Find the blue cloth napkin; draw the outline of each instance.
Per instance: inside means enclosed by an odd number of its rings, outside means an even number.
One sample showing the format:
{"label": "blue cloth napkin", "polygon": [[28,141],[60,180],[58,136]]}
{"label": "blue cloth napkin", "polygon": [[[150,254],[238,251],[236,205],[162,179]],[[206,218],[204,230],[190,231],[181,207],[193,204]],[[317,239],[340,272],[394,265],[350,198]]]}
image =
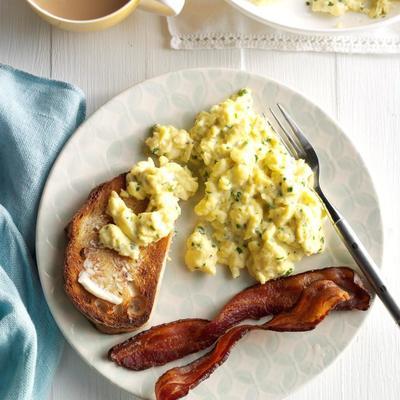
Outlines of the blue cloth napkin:
{"label": "blue cloth napkin", "polygon": [[35,261],[35,230],[37,210],[42,190],[52,163],[68,138],[85,118],[86,107],[83,93],[78,89],[68,84],[37,77],[0,64],[0,400],[47,400],[52,379],[61,354],[63,341],[46,304],[38,277]]}

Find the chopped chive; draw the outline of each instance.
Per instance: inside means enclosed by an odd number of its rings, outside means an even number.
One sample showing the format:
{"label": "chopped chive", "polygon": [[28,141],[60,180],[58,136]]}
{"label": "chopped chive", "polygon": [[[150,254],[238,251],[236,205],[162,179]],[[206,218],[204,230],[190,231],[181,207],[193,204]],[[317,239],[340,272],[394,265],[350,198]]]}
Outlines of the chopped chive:
{"label": "chopped chive", "polygon": [[242,194],[239,190],[238,192],[232,192],[232,195],[235,200],[235,201],[239,202],[241,198]]}
{"label": "chopped chive", "polygon": [[292,268],[294,267],[290,268],[286,271],[284,273],[282,276],[287,276],[291,274],[293,272],[294,268]]}

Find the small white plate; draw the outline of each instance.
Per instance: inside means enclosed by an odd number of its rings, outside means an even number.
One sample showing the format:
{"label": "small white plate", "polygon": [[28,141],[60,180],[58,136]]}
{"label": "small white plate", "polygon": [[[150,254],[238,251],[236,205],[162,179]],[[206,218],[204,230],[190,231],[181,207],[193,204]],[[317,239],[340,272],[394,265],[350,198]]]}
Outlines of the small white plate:
{"label": "small white plate", "polygon": [[[318,151],[322,164],[322,185],[330,199],[347,217],[378,264],[381,264],[383,239],[380,212],[375,191],[367,170],[356,149],[335,122],[315,105],[299,94],[279,83],[265,77],[241,71],[220,69],[196,69],[171,73],[140,83],[114,98],[88,119],[76,132],[64,148],[53,167],[44,190],[38,215],[36,248],[40,277],[46,298],[55,319],[67,340],[86,361],[111,381],[130,392],[145,399],[154,399],[154,382],[165,370],[177,365],[182,365],[198,356],[191,356],[163,367],[137,372],[128,371],[108,361],[105,355],[111,346],[131,336],[127,334],[111,336],[99,333],[72,305],[63,290],[63,259],[65,248],[65,226],[95,186],[130,168],[138,160],[144,159],[143,142],[155,122],[189,128],[197,112],[223,100],[239,89],[247,86],[253,90],[256,109],[261,112],[266,106],[281,102],[305,130]],[[228,360],[206,381],[193,390],[189,398],[207,400],[225,399],[234,400],[281,399],[322,371],[340,354],[353,338],[368,312],[333,312],[316,330],[304,333],[255,332],[248,335],[236,346]],[[186,317],[211,318],[230,297],[253,282],[246,273],[234,281],[222,266],[215,278],[189,272],[184,265],[183,252],[186,238],[193,225],[192,203],[183,204],[183,214],[178,223],[158,302],[150,326]],[[327,251],[323,254],[307,258],[297,265],[296,272],[324,266],[341,265],[355,265],[327,222]]]}
{"label": "small white plate", "polygon": [[367,30],[373,28],[380,28],[384,26],[400,20],[400,2],[393,0],[390,12],[386,17],[373,19],[364,14],[359,13],[349,12],[342,16],[336,17],[327,14],[312,12],[305,0],[272,0],[269,4],[261,6],[257,6],[249,0],[224,0],[248,16],[273,27],[298,33],[315,34],[341,34]]}

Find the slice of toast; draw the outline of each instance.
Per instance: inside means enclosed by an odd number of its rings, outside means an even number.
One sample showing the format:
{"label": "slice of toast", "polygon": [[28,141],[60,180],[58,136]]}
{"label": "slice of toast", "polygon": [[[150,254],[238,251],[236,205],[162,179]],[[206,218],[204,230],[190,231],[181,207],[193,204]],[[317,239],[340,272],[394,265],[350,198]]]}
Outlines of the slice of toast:
{"label": "slice of toast", "polygon": [[[129,258],[119,255],[116,251],[104,248],[99,241],[99,228],[113,221],[106,213],[109,196],[113,190],[117,192],[125,188],[125,173],[107,182],[102,184],[93,190],[82,207],[74,216],[67,228],[68,242],[66,250],[64,270],[64,289],[76,308],[96,326],[102,332],[112,334],[132,331],[140,327],[148,321],[155,303],[162,277],[172,234],[144,248],[140,248],[140,258],[137,264]],[[84,269],[85,262],[95,265],[101,276],[104,276],[118,287],[119,294],[123,300],[121,304],[117,305],[101,299],[88,292],[78,281],[80,272]],[[131,198],[123,200],[136,213],[144,212],[148,202]]]}

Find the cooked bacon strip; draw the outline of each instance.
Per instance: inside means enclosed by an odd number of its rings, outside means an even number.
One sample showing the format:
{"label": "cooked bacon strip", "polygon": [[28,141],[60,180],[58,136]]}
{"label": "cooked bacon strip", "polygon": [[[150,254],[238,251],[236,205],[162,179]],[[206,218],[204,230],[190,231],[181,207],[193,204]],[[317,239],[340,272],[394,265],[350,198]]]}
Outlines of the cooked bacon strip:
{"label": "cooked bacon strip", "polygon": [[150,367],[162,365],[190,354],[207,348],[229,329],[238,323],[246,319],[256,320],[269,315],[274,315],[291,309],[297,302],[303,290],[315,281],[326,279],[334,282],[340,287],[346,290],[351,296],[349,300],[338,305],[339,309],[357,309],[364,310],[368,308],[370,298],[368,292],[364,289],[360,280],[352,269],[345,267],[332,267],[319,270],[311,271],[267,282],[263,285],[257,284],[242,291],[232,298],[212,321],[197,319],[191,319],[181,320],[157,326],[145,331],[110,349],[109,358],[118,364],[133,370],[142,370]]}
{"label": "cooked bacon strip", "polygon": [[268,322],[262,325],[243,325],[234,327],[221,337],[212,351],[188,365],[171,369],[162,375],[156,383],[155,390],[157,400],[176,400],[187,395],[189,391],[205,379],[226,360],[232,348],[244,335],[253,330],[294,331],[305,331],[313,329],[323,320],[330,311],[339,305],[351,299],[351,294],[341,288],[332,281],[326,280],[320,280],[312,283],[305,289],[298,302],[291,311],[281,313]]}
{"label": "cooked bacon strip", "polygon": [[182,319],[174,322],[153,327],[148,330],[143,332],[128,340],[113,347],[109,352],[109,358],[119,364],[134,370],[141,370],[149,368],[156,365],[163,365],[172,360],[181,358],[182,354],[187,354],[201,350],[210,346],[215,340],[209,337],[201,337],[202,330],[211,321],[202,319]]}

